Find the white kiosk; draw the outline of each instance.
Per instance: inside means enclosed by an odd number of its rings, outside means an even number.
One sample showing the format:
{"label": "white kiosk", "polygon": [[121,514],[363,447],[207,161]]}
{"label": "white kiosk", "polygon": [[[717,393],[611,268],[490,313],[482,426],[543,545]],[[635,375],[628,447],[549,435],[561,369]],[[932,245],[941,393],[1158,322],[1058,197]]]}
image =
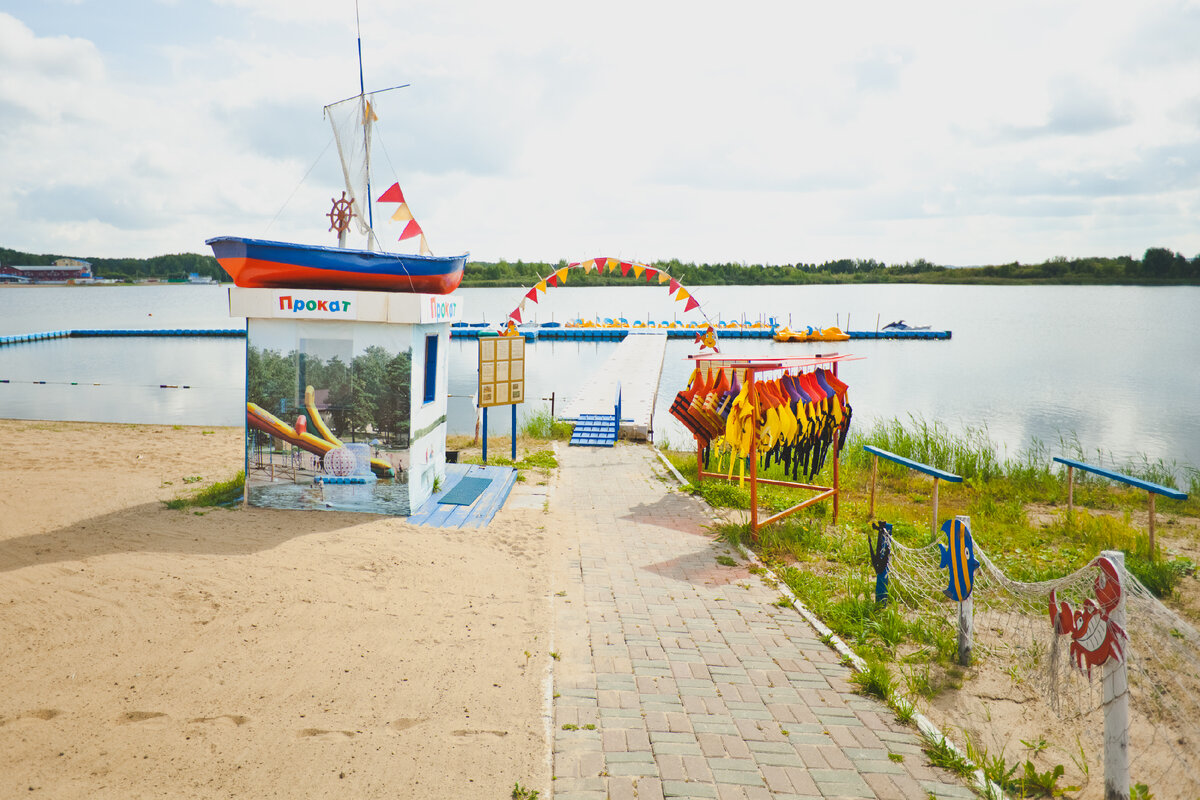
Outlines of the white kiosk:
{"label": "white kiosk", "polygon": [[252,506],[295,509],[332,509],[410,516],[445,482],[445,461],[448,354],[451,323],[462,319],[462,300],[457,296],[303,289],[253,289],[233,287],[229,291],[230,315],[247,318],[246,395],[246,500]]}

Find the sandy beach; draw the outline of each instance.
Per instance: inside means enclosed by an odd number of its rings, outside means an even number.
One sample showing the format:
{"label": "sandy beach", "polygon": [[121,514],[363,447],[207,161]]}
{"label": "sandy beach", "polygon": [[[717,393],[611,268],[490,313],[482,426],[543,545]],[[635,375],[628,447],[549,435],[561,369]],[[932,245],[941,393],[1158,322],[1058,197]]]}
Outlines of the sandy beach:
{"label": "sandy beach", "polygon": [[544,788],[549,780],[546,720],[550,666],[550,608],[556,577],[547,556],[559,546],[540,509],[510,503],[487,529],[449,530],[409,526],[398,519],[360,514],[237,509],[169,510],[161,503],[232,475],[242,466],[242,429],[0,420],[0,437],[6,444],[0,512],[0,642],[0,797],[211,797],[508,797],[514,783]]}

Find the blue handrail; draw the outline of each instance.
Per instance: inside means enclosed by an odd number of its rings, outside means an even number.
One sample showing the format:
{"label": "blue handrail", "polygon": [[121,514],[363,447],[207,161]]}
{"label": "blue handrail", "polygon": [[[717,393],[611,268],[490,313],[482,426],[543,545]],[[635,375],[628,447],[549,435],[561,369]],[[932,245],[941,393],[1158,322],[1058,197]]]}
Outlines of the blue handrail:
{"label": "blue handrail", "polygon": [[951,482],[962,482],[962,477],[904,457],[870,445],[863,445],[864,451],[930,476]]}
{"label": "blue handrail", "polygon": [[1078,469],[1139,488],[1156,494],[1160,494],[1173,499],[1184,500],[1188,498],[1188,494],[1179,490],[1091,465],[1076,460],[1059,457],[1054,457],[1053,461]]}

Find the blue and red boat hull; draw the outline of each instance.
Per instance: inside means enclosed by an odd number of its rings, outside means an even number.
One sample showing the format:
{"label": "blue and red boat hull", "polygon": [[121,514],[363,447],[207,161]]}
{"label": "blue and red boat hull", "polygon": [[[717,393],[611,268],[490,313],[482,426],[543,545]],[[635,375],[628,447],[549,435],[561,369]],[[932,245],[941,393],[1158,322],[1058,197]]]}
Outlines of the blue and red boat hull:
{"label": "blue and red boat hull", "polygon": [[431,256],[388,253],[313,245],[306,245],[236,237],[215,237],[205,242],[212,247],[215,257],[237,286],[251,288],[315,288],[437,294],[450,294],[460,285],[468,254],[456,256]]}

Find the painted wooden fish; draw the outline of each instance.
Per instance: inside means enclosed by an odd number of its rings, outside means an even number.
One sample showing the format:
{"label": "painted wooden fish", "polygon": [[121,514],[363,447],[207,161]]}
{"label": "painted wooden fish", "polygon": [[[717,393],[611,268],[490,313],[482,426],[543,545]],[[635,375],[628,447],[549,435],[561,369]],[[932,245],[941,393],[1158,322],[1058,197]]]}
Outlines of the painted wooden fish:
{"label": "painted wooden fish", "polygon": [[947,537],[947,545],[939,544],[941,555],[940,568],[949,568],[949,586],[944,592],[951,600],[961,602],[970,596],[973,586],[973,576],[980,563],[974,557],[973,541],[969,527],[964,521],[954,519],[945,521],[941,529]]}
{"label": "painted wooden fish", "polygon": [[886,603],[888,598],[887,592],[891,550],[891,541],[892,525],[881,519],[872,524],[872,528],[877,532],[877,543],[873,546],[868,533],[868,544],[872,565],[877,577],[875,595],[877,603]]}

